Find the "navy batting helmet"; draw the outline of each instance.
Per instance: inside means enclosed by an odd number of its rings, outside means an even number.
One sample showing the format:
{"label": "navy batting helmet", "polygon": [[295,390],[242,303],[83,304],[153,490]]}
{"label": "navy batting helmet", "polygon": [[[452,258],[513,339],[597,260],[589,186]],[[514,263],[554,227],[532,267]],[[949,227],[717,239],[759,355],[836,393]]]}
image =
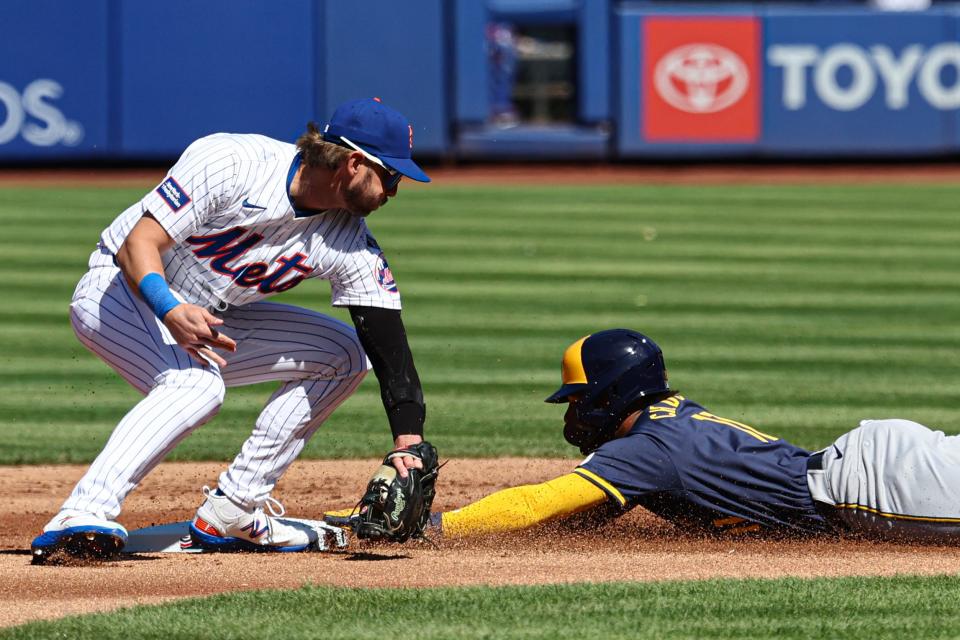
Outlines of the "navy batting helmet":
{"label": "navy batting helmet", "polygon": [[562,386],[545,401],[552,403],[570,402],[571,396],[577,396],[574,406],[577,423],[567,422],[564,429],[564,438],[586,454],[613,438],[616,430],[634,407],[646,402],[650,397],[670,393],[662,351],[651,339],[637,332],[625,329],[611,329],[591,334],[570,345],[565,352],[562,363]]}

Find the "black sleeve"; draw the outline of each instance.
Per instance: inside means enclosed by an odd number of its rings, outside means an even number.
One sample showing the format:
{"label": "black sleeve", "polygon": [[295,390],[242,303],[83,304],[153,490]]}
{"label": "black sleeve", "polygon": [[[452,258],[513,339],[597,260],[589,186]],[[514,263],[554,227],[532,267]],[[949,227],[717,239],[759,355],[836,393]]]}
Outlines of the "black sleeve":
{"label": "black sleeve", "polygon": [[425,407],[420,380],[416,370],[399,310],[393,310],[375,307],[348,307],[362,345],[373,366],[381,388],[381,396],[394,438],[400,435],[414,434],[422,436],[425,416]]}

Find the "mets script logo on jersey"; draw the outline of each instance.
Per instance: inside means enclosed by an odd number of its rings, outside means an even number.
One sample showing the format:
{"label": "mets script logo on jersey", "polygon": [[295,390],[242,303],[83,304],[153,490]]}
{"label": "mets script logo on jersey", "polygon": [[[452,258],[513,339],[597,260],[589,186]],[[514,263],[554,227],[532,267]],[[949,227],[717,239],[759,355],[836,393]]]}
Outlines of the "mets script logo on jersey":
{"label": "mets script logo on jersey", "polygon": [[160,184],[156,191],[173,211],[178,212],[192,200],[173,177],[168,177],[165,181]]}
{"label": "mets script logo on jersey", "polygon": [[375,268],[375,277],[380,287],[386,291],[392,293],[398,293],[398,288],[394,278],[382,251],[378,256]]}
{"label": "mets script logo on jersey", "polygon": [[[236,285],[244,287],[256,287],[261,293],[268,294],[289,290],[304,280],[307,275],[313,271],[313,267],[304,262],[307,256],[301,253],[290,256],[282,256],[275,259],[276,266],[271,272],[269,263],[261,262],[253,262],[230,265],[264,238],[261,234],[250,232],[244,227],[235,227],[226,231],[206,236],[192,236],[187,238],[185,242],[198,247],[192,251],[200,259],[210,258],[210,267],[218,273],[232,277]],[[280,282],[284,277],[292,273],[300,274]]]}

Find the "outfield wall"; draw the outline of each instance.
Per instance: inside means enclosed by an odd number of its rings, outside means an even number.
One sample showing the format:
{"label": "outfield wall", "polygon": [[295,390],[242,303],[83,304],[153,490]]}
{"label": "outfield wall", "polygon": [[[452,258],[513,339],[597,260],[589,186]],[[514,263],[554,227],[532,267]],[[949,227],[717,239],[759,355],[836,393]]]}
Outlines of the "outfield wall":
{"label": "outfield wall", "polygon": [[[949,7],[913,13],[881,13],[859,6],[694,5],[595,0],[418,0],[399,4],[391,0],[285,0],[271,4],[254,0],[167,0],[161,4],[128,0],[18,0],[3,7],[0,32],[0,161],[168,159],[177,155],[193,138],[215,131],[253,131],[293,140],[308,119],[320,119],[343,99],[376,94],[411,117],[418,156],[440,158],[490,158],[617,159],[675,157],[842,157],[955,155],[960,149],[960,44],[957,37],[960,10]],[[504,127],[491,122],[491,76],[487,27],[492,22],[569,27],[573,37],[576,89],[571,116],[564,121]]]}

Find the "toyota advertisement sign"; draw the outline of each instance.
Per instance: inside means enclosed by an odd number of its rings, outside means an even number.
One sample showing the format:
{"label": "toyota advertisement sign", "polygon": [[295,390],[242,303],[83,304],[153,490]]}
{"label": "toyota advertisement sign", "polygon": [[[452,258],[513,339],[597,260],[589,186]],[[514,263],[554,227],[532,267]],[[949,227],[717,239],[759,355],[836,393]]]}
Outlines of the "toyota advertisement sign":
{"label": "toyota advertisement sign", "polygon": [[642,23],[643,66],[642,71],[642,126],[644,138],[651,141],[756,141],[760,132],[759,105],[760,50],[758,21],[753,18],[714,18],[650,17]]}
{"label": "toyota advertisement sign", "polygon": [[620,109],[619,151],[624,155],[728,153],[755,154],[759,152],[823,155],[900,152],[915,153],[943,152],[957,149],[957,118],[960,107],[960,47],[956,34],[960,21],[955,14],[939,11],[893,15],[883,13],[766,10],[763,14],[705,14],[634,10],[621,14]]}
{"label": "toyota advertisement sign", "polygon": [[764,20],[764,144],[777,150],[817,153],[821,150],[860,153],[889,151],[925,153],[957,148],[956,120],[960,103],[960,47],[957,42],[955,15],[932,11],[899,15],[879,13],[863,15],[837,13],[827,19],[794,13],[774,14]]}

